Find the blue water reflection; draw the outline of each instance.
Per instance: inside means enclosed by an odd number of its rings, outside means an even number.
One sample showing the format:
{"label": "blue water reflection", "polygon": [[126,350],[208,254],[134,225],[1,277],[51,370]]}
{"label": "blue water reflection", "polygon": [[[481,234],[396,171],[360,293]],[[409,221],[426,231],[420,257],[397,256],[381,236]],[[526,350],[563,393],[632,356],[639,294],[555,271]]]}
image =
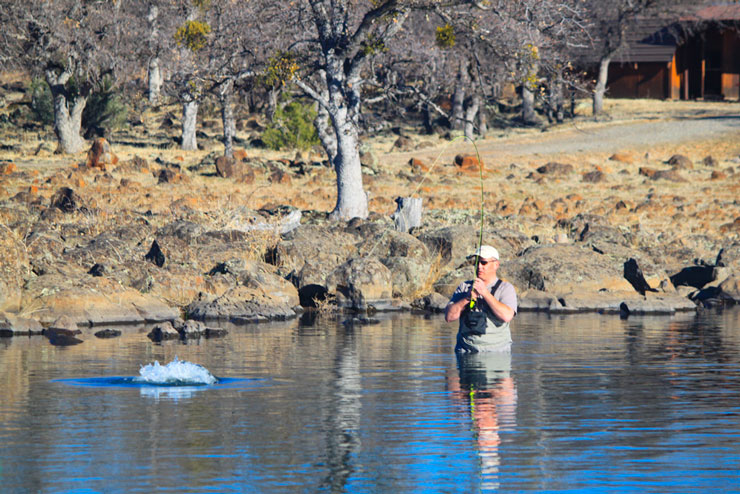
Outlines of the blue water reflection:
{"label": "blue water reflection", "polygon": [[[552,316],[521,313],[515,321],[512,353],[457,357],[453,352],[454,328],[438,319],[391,314],[378,325],[348,328],[333,320],[304,325],[297,321],[230,328],[228,337],[187,346],[173,342],[154,345],[139,331],[114,340],[89,339],[71,350],[52,347],[42,338],[15,339],[0,343],[0,382],[4,382],[0,414],[0,492],[107,492],[431,492],[448,493],[489,492],[740,492],[740,310],[664,317]],[[131,377],[148,361],[172,362],[175,356],[200,364],[219,378],[217,383],[199,386],[159,386],[133,382]]]}
{"label": "blue water reflection", "polygon": [[157,383],[142,381],[137,377],[112,376],[114,377],[104,377],[57,379],[51,381],[54,382],[74,386],[103,389],[110,388],[131,388],[139,390],[141,396],[157,399],[170,399],[175,400],[191,398],[196,392],[209,391],[216,391],[220,389],[229,389],[246,390],[267,385],[267,379],[223,378],[217,378],[216,384],[208,384],[172,383],[167,382]]}

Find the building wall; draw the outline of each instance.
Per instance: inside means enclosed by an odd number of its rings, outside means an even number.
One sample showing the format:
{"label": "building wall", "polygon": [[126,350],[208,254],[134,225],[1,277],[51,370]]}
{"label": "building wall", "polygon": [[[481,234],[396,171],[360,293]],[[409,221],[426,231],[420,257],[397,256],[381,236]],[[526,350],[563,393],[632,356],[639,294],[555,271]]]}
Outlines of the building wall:
{"label": "building wall", "polygon": [[670,82],[671,65],[663,62],[642,62],[637,63],[611,64],[609,68],[609,82],[607,88],[607,96],[615,98],[644,98],[663,99],[671,97]]}
{"label": "building wall", "polygon": [[678,71],[681,78],[681,97],[692,99],[723,99],[736,100],[740,95],[740,57],[736,54],[740,53],[740,36],[737,30],[729,28],[725,29],[711,27],[689,39],[677,49]]}
{"label": "building wall", "polygon": [[667,61],[664,51],[649,50],[643,46],[633,52],[636,59],[651,60],[655,61],[612,63],[609,70],[607,96],[618,98],[699,99],[715,99],[740,100],[740,21],[735,26],[716,24],[707,25],[701,32],[697,32],[675,48],[673,60]]}
{"label": "building wall", "polygon": [[722,94],[725,99],[730,99],[737,100],[740,96],[740,56],[737,54],[740,53],[740,34],[735,30],[731,29],[727,29],[722,32],[722,73],[721,78]]}

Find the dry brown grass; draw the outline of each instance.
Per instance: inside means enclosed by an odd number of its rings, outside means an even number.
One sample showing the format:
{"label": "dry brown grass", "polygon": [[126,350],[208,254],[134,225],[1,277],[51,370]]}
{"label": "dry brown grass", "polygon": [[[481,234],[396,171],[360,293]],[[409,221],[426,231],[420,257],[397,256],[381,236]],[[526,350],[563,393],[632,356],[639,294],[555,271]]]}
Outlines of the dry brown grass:
{"label": "dry brown grass", "polygon": [[[501,227],[510,227],[543,238],[552,238],[563,232],[556,224],[559,219],[590,213],[605,216],[615,224],[685,235],[696,233],[720,234],[720,228],[740,216],[737,157],[740,152],[738,140],[722,138],[654,145],[649,150],[624,148],[627,161],[612,161],[609,154],[600,152],[523,155],[483,152],[486,211]],[[4,158],[16,162],[19,171],[1,179],[0,200],[35,187],[47,199],[62,184],[71,186],[87,201],[95,202],[95,211],[74,219],[93,236],[119,221],[123,213],[151,211],[163,218],[195,216],[216,228],[235,227],[242,211],[287,204],[306,210],[330,211],[335,204],[336,184],[333,169],[314,166],[306,176],[292,175],[290,184],[272,184],[267,173],[258,173],[254,183],[246,184],[186,171],[212,153],[223,149],[217,138],[220,126],[217,120],[207,131],[215,138],[201,141],[205,149],[192,152],[118,145],[113,148],[122,163],[138,155],[156,169],[155,160],[179,164],[188,180],[159,186],[151,173],[133,174],[110,169],[107,181],[99,178],[100,173],[80,170],[67,179],[85,159],[85,152],[72,156],[53,155],[53,136],[50,131],[26,133],[4,128],[2,141],[15,146]],[[377,160],[378,175],[364,177],[370,208],[374,214],[389,215],[395,210],[395,197],[417,195],[423,198],[425,210],[466,210],[472,219],[479,207],[479,179],[477,173],[464,173],[451,164],[456,154],[475,154],[475,148],[464,139],[451,143],[439,137],[419,135],[406,131],[417,149],[403,152],[392,149],[396,135],[365,136],[365,143]],[[634,121],[642,121],[727,112],[735,103],[719,103],[642,100],[606,100],[609,117],[595,121],[589,118],[590,102],[578,103],[579,118],[551,128],[546,135],[584,140],[583,129]],[[676,153],[684,154],[697,164],[693,170],[682,171],[687,182],[651,181],[639,173],[640,167],[666,169],[664,160]],[[487,139],[476,142],[479,148],[495,150],[500,143],[519,142],[524,146],[542,139],[540,129],[493,129]],[[570,176],[531,178],[537,168],[551,160],[572,164],[575,170]],[[177,134],[177,129],[160,130],[161,114],[147,111],[140,115],[145,127],[159,133]],[[265,160],[292,159],[295,153],[248,149],[249,156]],[[600,169],[606,176],[606,182],[592,184],[581,181],[582,174]],[[407,161],[415,156],[434,168],[425,174],[412,170]],[[268,235],[256,239],[255,253],[278,239]],[[701,159],[711,154],[719,163],[714,169],[701,165]],[[712,170],[726,173],[724,178],[711,178]],[[120,187],[121,178],[134,185]],[[238,133],[243,140],[251,137],[245,132]],[[178,107],[164,109],[177,115]]]}

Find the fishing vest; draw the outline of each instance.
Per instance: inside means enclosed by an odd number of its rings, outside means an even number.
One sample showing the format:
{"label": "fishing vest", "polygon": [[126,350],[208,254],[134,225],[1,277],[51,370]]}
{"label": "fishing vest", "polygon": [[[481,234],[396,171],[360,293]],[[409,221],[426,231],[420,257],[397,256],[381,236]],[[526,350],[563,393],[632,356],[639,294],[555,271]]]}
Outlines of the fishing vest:
{"label": "fishing vest", "polygon": [[[476,352],[509,351],[512,341],[509,323],[504,321],[497,317],[486,303],[482,299],[479,303],[482,311],[486,317],[486,325],[485,334],[474,334],[466,325],[464,316],[459,318],[459,327],[457,335],[456,351],[461,352]],[[500,278],[490,292],[494,295],[501,283]]]}

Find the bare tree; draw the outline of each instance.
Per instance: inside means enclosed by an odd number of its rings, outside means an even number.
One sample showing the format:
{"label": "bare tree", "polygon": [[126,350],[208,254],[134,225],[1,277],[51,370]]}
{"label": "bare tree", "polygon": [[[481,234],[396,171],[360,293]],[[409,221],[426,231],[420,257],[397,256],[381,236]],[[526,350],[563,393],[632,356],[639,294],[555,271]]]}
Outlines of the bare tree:
{"label": "bare tree", "polygon": [[149,37],[147,45],[148,51],[147,76],[148,82],[147,86],[148,90],[148,98],[151,105],[157,105],[160,101],[163,78],[161,63],[160,46],[159,40],[160,36],[159,20],[160,14],[160,8],[155,2],[149,2],[146,17]]}
{"label": "bare tree", "polygon": [[[365,218],[368,214],[368,200],[364,190],[359,152],[359,126],[361,107],[366,79],[363,73],[374,53],[381,51],[401,29],[415,1],[383,0],[371,2],[339,2],[328,0],[303,0],[287,11],[290,16],[289,24],[295,35],[294,41],[284,48],[286,53],[296,53],[304,71],[299,77],[291,77],[294,83],[319,105],[319,115],[329,117],[329,126],[318,122],[319,137],[337,175],[337,201],[331,216],[336,219]],[[277,6],[284,12],[283,6]]]}
{"label": "bare tree", "polygon": [[262,32],[262,17],[260,12],[256,10],[258,4],[250,2],[234,2],[230,0],[211,0],[206,16],[213,32],[208,43],[204,48],[205,55],[201,62],[205,64],[204,73],[208,91],[215,95],[221,107],[223,130],[224,156],[233,157],[233,141],[236,131],[233,103],[236,91],[249,80],[253,81],[262,66],[265,57],[264,40],[267,34]]}
{"label": "bare tree", "polygon": [[516,2],[501,1],[477,4],[486,15],[481,15],[481,20],[477,22],[481,42],[488,44],[493,51],[499,55],[516,85],[521,88],[522,109],[521,118],[524,123],[529,124],[536,122],[535,107],[535,97],[539,95],[542,82],[548,79],[552,80],[552,74],[563,73],[562,67],[567,64],[567,57],[570,50],[585,46],[585,34],[587,26],[581,0],[524,0]]}
{"label": "bare tree", "polygon": [[13,44],[4,44],[17,65],[29,71],[32,75],[43,76],[51,89],[54,113],[54,128],[57,138],[59,152],[76,153],[83,149],[84,141],[81,135],[82,113],[92,90],[101,83],[105,75],[112,75],[113,81],[121,66],[121,59],[116,52],[126,31],[127,19],[120,2],[112,5],[88,0],[60,0],[52,2],[24,2],[17,0],[1,0],[0,9],[8,21],[3,23],[4,30],[12,33]]}
{"label": "bare tree", "polygon": [[170,76],[167,80],[167,89],[182,103],[181,150],[198,150],[196,131],[199,106],[206,93],[207,85],[206,78],[208,74],[206,68],[208,58],[206,47],[211,41],[211,27],[206,18],[205,19],[210,2],[205,0],[178,0],[171,11],[169,30],[163,33],[163,43],[171,43],[172,55],[168,61]]}

